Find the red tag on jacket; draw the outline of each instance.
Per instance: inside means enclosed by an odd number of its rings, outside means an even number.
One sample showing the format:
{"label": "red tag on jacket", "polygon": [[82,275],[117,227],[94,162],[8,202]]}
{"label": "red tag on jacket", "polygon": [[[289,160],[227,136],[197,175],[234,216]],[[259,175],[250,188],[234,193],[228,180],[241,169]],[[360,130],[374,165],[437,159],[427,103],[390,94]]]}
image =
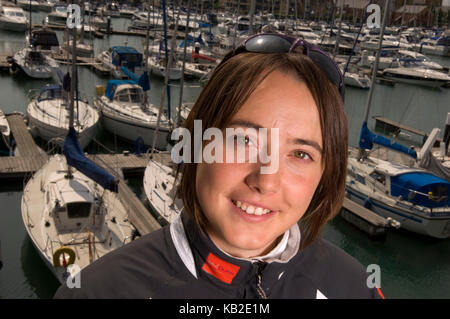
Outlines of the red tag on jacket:
{"label": "red tag on jacket", "polygon": [[202,268],[206,272],[212,275],[218,279],[226,283],[230,284],[238,272],[240,267],[227,262],[210,253],[205,263]]}

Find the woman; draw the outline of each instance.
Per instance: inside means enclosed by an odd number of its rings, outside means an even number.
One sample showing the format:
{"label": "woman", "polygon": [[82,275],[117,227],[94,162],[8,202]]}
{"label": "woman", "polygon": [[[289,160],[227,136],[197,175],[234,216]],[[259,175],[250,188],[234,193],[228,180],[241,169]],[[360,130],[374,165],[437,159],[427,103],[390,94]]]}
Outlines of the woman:
{"label": "woman", "polygon": [[[55,297],[120,298],[380,298],[381,291],[367,286],[365,269],[354,259],[318,236],[325,223],[337,214],[343,202],[347,157],[347,123],[343,103],[344,88],[341,73],[332,60],[320,50],[300,40],[277,34],[261,34],[251,37],[223,59],[198,99],[184,125],[194,137],[195,120],[201,120],[202,132],[209,128],[217,128],[225,134],[228,128],[241,133],[218,141],[222,147],[220,153],[212,154],[221,160],[210,163],[186,162],[179,170],[182,174],[180,188],[185,210],[174,223],[135,241],[123,248],[109,254],[88,267],[81,274],[81,289],[60,288]],[[262,149],[273,155],[268,163],[262,157],[252,158],[253,151],[260,155]],[[244,151],[245,161],[236,160],[237,151]],[[276,166],[269,173],[263,170],[275,162]],[[202,149],[217,141],[203,142]],[[192,142],[191,154],[197,152]]]}

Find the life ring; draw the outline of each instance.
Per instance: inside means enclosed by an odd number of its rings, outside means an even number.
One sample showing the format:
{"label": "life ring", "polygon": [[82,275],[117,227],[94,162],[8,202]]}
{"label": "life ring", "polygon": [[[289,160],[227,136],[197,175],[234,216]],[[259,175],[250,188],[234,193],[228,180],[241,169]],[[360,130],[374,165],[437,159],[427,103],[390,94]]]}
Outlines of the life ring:
{"label": "life ring", "polygon": [[69,256],[69,260],[63,267],[67,267],[69,265],[74,263],[75,261],[76,255],[73,249],[69,247],[65,246],[62,246],[55,251],[53,255],[53,263],[54,267],[62,267],[61,262],[60,263],[60,258],[61,254],[68,254]]}

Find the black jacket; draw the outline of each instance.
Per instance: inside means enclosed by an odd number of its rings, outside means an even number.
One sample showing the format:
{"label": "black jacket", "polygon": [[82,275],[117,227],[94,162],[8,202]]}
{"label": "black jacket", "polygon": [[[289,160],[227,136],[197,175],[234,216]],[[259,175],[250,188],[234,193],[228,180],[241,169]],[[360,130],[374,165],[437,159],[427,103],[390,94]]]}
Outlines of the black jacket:
{"label": "black jacket", "polygon": [[72,288],[62,285],[56,293],[55,298],[238,298],[307,298],[312,299],[321,298],[380,298],[380,291],[375,288],[369,289],[366,283],[367,273],[363,266],[352,257],[325,240],[319,239],[302,251],[298,251],[288,262],[253,262],[230,257],[217,248],[209,238],[201,231],[187,214],[182,214],[182,218],[168,226],[140,238],[129,244],[106,255],[82,270],[80,280],[81,288]]}

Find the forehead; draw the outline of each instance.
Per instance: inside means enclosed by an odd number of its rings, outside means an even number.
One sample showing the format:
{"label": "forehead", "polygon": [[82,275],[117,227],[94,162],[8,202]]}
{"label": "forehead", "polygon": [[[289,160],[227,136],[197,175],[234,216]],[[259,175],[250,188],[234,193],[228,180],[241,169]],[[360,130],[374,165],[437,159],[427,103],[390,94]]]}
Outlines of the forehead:
{"label": "forehead", "polygon": [[[262,127],[271,128],[279,128],[280,136],[284,134],[289,136],[298,137],[303,137],[316,138],[318,143],[321,144],[321,131],[320,118],[317,105],[306,84],[293,76],[278,71],[274,71],[265,78],[249,97],[232,119],[231,123],[235,120],[250,120],[258,124]],[[299,134],[303,136],[294,136]]]}

